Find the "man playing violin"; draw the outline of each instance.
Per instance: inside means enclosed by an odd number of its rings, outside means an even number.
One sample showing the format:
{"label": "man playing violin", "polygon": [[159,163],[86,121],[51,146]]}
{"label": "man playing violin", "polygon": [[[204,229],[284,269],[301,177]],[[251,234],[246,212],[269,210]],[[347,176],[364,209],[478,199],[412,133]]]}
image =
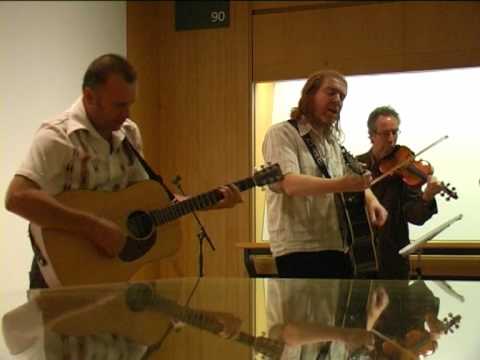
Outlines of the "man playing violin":
{"label": "man playing violin", "polygon": [[[389,213],[389,217],[383,227],[376,229],[377,254],[379,262],[379,278],[404,279],[408,278],[410,268],[409,259],[401,256],[398,251],[410,243],[408,224],[422,225],[437,212],[437,205],[434,196],[442,191],[442,184],[432,176],[426,176],[426,185],[423,192],[420,187],[413,187],[406,184],[400,176],[389,176],[373,185],[372,190],[376,197]],[[399,133],[400,118],[398,113],[392,108],[388,106],[383,106],[375,109],[370,113],[367,124],[372,147],[367,153],[357,156],[358,160],[365,164],[375,178],[381,175],[379,167],[381,161],[398,149],[397,141]]]}

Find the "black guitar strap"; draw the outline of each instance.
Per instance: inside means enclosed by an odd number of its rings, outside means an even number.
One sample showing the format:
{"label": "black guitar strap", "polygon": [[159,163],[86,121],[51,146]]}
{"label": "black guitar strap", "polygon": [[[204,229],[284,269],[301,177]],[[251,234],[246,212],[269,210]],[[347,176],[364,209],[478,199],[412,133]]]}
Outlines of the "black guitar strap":
{"label": "black guitar strap", "polygon": [[128,139],[126,135],[124,141],[128,149],[131,150],[147,173],[150,179],[154,180],[161,184],[170,200],[175,202],[175,197],[173,194],[164,183],[162,177],[156,173],[155,172],[148,164],[138,152]]}
{"label": "black guitar strap", "polygon": [[[309,133],[302,136],[299,131],[297,121],[291,119],[287,121],[299,132],[299,133],[311,154],[315,162],[322,173],[326,178],[331,178],[326,165],[320,154]],[[340,194],[334,193],[334,197],[337,211],[337,214],[341,231],[343,244],[346,242],[350,246],[351,239],[348,235],[346,214],[345,213],[346,209],[343,196]]]}

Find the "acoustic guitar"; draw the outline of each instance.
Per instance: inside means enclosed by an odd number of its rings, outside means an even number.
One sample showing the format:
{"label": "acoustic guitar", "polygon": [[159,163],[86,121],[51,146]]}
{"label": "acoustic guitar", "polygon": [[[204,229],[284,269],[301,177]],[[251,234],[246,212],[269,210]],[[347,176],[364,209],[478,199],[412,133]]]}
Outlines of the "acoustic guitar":
{"label": "acoustic guitar", "polygon": [[[365,197],[364,192],[347,192],[342,194],[347,226],[347,233],[349,238],[350,248],[349,254],[354,268],[354,274],[356,278],[369,278],[378,272],[378,261],[374,237],[369,217],[365,208]],[[359,161],[342,146],[340,147],[347,166],[356,174],[362,175],[365,171]]]}
{"label": "acoustic guitar", "polygon": [[[217,335],[223,330],[223,326],[215,312],[196,309],[178,303],[174,298],[178,297],[178,287],[172,282],[162,284],[161,288],[156,287],[156,283],[123,283],[103,285],[90,285],[75,287],[66,287],[32,292],[30,301],[5,314],[2,319],[2,324],[4,339],[8,349],[12,355],[20,354],[39,341],[48,343],[48,339],[43,338],[45,333],[52,333],[64,336],[82,337],[108,334],[122,337],[138,345],[146,346],[150,354],[155,353],[163,342],[159,339],[171,325],[172,318],[178,320],[186,324]],[[252,348],[255,352],[273,360],[280,360],[285,344],[281,341],[240,331],[231,339]],[[95,346],[95,343],[84,343],[84,352],[88,346]],[[76,350],[74,343],[72,351]],[[92,354],[88,359],[94,359]],[[113,353],[105,357],[113,356]]]}
{"label": "acoustic guitar", "polygon": [[[169,201],[160,183],[152,180],[146,180],[135,184],[123,190],[114,192],[72,191],[62,193],[55,197],[61,203],[67,206],[94,214],[112,221],[122,229],[125,235],[121,250],[117,257],[111,258],[101,255],[90,242],[76,234],[61,230],[49,228],[42,228],[34,223],[30,224],[32,239],[39,249],[43,258],[39,263],[40,269],[47,283],[51,287],[128,281],[141,267],[150,262],[171,256],[178,250],[181,233],[177,219],[196,210],[206,209],[220,202],[223,197],[222,193],[217,189],[201,194],[173,204]],[[281,180],[283,175],[278,164],[263,166],[251,176],[234,183],[241,192],[253,187],[267,185]]]}
{"label": "acoustic guitar", "polygon": [[[219,334],[223,329],[223,325],[215,317],[204,311],[193,309],[187,306],[183,306],[174,301],[162,296],[157,295],[155,289],[151,286],[144,283],[136,283],[130,285],[126,292],[125,300],[128,307],[132,312],[156,311],[172,317],[184,323],[215,334]],[[241,331],[231,339],[240,343],[252,347],[256,353],[261,354],[271,360],[280,360],[284,349],[285,345],[282,341],[271,339],[263,336],[257,337]]]}

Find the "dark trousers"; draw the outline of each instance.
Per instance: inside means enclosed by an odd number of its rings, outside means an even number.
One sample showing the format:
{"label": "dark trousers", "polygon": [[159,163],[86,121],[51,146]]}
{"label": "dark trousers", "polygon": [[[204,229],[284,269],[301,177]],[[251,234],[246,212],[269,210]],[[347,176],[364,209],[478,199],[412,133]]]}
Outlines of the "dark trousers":
{"label": "dark trousers", "polygon": [[329,251],[309,252],[298,252],[276,257],[275,260],[279,276],[283,278],[353,278],[353,268],[348,254],[338,251]]}
{"label": "dark trousers", "polygon": [[35,258],[36,257],[34,257],[29,275],[30,285],[29,283],[29,288],[31,289],[35,289],[48,288],[48,286],[41,272],[38,264]]}

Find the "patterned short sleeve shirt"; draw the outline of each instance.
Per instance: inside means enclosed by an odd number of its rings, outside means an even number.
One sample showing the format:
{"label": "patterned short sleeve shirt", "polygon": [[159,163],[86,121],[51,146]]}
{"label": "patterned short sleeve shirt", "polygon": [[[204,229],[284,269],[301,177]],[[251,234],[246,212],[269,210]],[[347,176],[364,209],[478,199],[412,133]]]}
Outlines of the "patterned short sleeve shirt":
{"label": "patterned short sleeve shirt", "polygon": [[127,147],[124,141],[126,137],[141,154],[142,150],[141,136],[137,125],[128,118],[119,130],[113,132],[111,144],[100,135],[89,121],[81,97],[68,110],[55,118],[42,124],[36,133],[28,154],[16,173],[37,183],[43,190],[52,195],[71,190],[114,191],[123,189],[132,183],[147,179],[147,174],[133,153]]}

